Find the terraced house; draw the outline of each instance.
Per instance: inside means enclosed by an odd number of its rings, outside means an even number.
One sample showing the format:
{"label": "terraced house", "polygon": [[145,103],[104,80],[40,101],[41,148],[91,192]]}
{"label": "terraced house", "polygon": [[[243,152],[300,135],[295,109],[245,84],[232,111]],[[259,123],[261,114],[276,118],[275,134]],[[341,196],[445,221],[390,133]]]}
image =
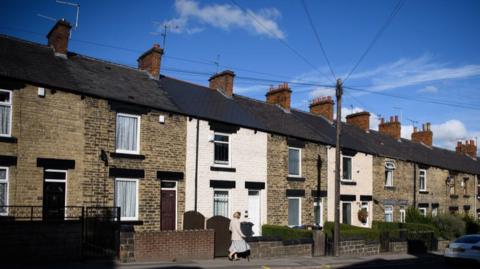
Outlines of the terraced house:
{"label": "terraced house", "polygon": [[[254,235],[260,235],[263,223],[293,226],[322,226],[325,221],[332,221],[335,205],[333,200],[335,140],[335,125],[333,121],[333,100],[327,97],[311,101],[309,112],[291,108],[292,89],[286,83],[266,90],[266,101],[256,100],[235,94],[234,73],[227,70],[212,76],[207,87],[160,75],[163,50],[156,45],[138,57],[138,68],[127,67],[77,54],[68,51],[69,23],[59,20],[48,35],[48,46],[0,35],[0,199],[2,214],[14,216],[15,205],[38,206],[40,215],[62,218],[77,206],[120,206],[122,221],[132,223],[138,231],[179,230],[183,229],[183,212],[196,210],[208,218],[219,215],[230,218],[234,211],[241,211],[253,222]],[[379,131],[369,130],[369,112],[348,115],[342,127],[340,211],[342,222],[370,228],[372,220],[404,221],[406,207],[417,206],[425,215],[453,212],[473,214],[477,213],[479,164],[474,143],[459,144],[455,152],[432,146],[432,133],[428,124],[413,133],[411,140],[400,138],[400,124],[395,116],[379,125]]]}

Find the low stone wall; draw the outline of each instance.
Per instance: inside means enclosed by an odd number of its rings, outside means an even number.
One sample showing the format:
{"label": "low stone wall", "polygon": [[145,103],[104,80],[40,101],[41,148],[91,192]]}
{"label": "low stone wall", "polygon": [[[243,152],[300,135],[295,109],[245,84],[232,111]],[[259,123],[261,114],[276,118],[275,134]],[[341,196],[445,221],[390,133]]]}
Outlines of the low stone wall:
{"label": "low stone wall", "polygon": [[13,221],[11,222],[0,222],[0,258],[2,262],[15,261],[29,261],[27,262],[40,261],[79,260],[82,256],[82,223],[78,221],[61,222]]}
{"label": "low stone wall", "polygon": [[122,228],[120,239],[120,261],[125,262],[166,261],[172,261],[196,259],[213,259],[214,255],[214,230],[193,230],[171,231],[152,231],[136,232],[132,229]]}
{"label": "low stone wall", "polygon": [[449,240],[438,240],[437,248],[437,252],[438,251],[444,252],[450,242]]}
{"label": "low stone wall", "polygon": [[296,243],[291,243],[279,241],[260,241],[258,242],[250,242],[248,243],[251,249],[250,258],[272,258],[277,257],[300,256],[312,256],[312,243],[304,243],[300,242]]}
{"label": "low stone wall", "polygon": [[341,241],[339,245],[339,255],[342,256],[363,256],[378,255],[380,252],[380,244],[377,242],[367,242],[364,240],[352,240],[348,241]]}
{"label": "low stone wall", "polygon": [[407,241],[400,241],[398,242],[390,242],[389,245],[389,252],[394,253],[407,253],[408,251],[408,245]]}

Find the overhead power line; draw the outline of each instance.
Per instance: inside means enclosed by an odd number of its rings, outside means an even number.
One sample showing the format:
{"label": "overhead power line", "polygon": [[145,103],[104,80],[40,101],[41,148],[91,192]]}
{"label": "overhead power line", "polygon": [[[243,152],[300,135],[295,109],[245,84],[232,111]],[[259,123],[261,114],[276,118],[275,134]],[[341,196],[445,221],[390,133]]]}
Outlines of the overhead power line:
{"label": "overhead power line", "polygon": [[399,12],[405,3],[406,0],[399,0],[383,25],[379,29],[370,43],[364,52],[360,57],[349,73],[348,73],[343,82],[345,83],[350,77],[359,65],[369,52],[377,41]]}
{"label": "overhead power line", "polygon": [[[290,45],[287,41],[281,38],[276,39],[280,42],[292,52],[299,58],[303,60],[306,64],[313,68],[313,69],[318,70],[318,67],[311,62],[304,56]],[[232,3],[244,12],[253,19],[256,23],[262,27],[265,31],[270,32],[270,30],[260,21],[255,16],[251,14],[252,12],[244,8],[240,5],[234,0],[231,0]]]}
{"label": "overhead power line", "polygon": [[319,35],[313,23],[313,21],[306,5],[305,0],[302,0],[301,2],[304,10],[307,16],[308,20],[316,39],[319,46],[321,50],[326,62],[335,82],[336,78],[335,72],[334,72],[328,57],[320,39]]}

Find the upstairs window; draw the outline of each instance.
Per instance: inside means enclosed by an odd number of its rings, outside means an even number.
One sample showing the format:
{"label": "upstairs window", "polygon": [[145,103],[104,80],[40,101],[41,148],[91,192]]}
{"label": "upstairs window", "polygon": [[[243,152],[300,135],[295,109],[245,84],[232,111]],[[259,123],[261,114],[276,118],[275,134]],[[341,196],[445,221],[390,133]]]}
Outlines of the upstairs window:
{"label": "upstairs window", "polygon": [[352,158],[347,156],[343,156],[342,161],[343,166],[342,169],[343,169],[342,174],[342,180],[351,181],[352,179]]}
{"label": "upstairs window", "polygon": [[454,195],[456,194],[455,187],[455,178],[453,176],[449,176],[447,179],[447,185],[449,189],[449,193],[450,195]]}
{"label": "upstairs window", "polygon": [[467,190],[468,180],[469,178],[468,177],[464,177],[461,184],[463,191],[463,195],[468,195],[468,188]]}
{"label": "upstairs window", "polygon": [[140,140],[140,116],[136,115],[132,115],[120,113],[118,113],[116,120],[116,152],[122,153],[135,154],[139,154]]}
{"label": "upstairs window", "polygon": [[289,147],[288,156],[288,170],[289,176],[293,176],[300,177],[301,175],[301,149],[297,148]]}
{"label": "upstairs window", "polygon": [[0,90],[0,136],[11,136],[11,131],[12,111],[12,92],[10,91],[4,90]]}
{"label": "upstairs window", "polygon": [[216,164],[225,165],[229,165],[229,136],[224,134],[219,134],[217,132],[214,136],[214,163]]}
{"label": "upstairs window", "polygon": [[385,163],[385,186],[390,187],[394,186],[393,185],[393,173],[395,169],[395,167],[394,163],[390,161]]}
{"label": "upstairs window", "polygon": [[419,191],[426,191],[427,189],[427,173],[425,169],[421,169],[419,172]]}

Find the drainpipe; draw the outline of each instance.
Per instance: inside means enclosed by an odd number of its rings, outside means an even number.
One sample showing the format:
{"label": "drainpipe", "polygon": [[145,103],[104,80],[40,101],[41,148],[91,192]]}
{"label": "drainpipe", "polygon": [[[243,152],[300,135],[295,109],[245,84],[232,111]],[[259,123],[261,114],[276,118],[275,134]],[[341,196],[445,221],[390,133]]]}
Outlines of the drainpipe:
{"label": "drainpipe", "polygon": [[479,213],[477,211],[477,202],[479,198],[480,193],[478,192],[480,184],[478,175],[475,175],[475,183],[476,183],[474,187],[475,187],[475,191],[474,208],[474,213],[477,217],[477,219],[480,219],[479,217]]}
{"label": "drainpipe", "polygon": [[416,163],[412,164],[414,165],[414,169],[413,180],[414,184],[413,189],[413,207],[415,208],[417,207],[416,190],[417,184],[416,186],[417,182],[417,165]]}
{"label": "drainpipe", "polygon": [[199,120],[197,117],[196,130],[196,140],[195,163],[195,196],[194,207],[194,211],[197,212],[198,193],[198,168],[199,150]]}
{"label": "drainpipe", "polygon": [[[317,192],[316,201],[319,206],[320,206],[320,202],[321,198],[320,196],[321,186],[321,172],[322,160],[320,155],[318,155],[317,160]],[[320,213],[323,212],[323,208],[321,208]],[[320,216],[320,219],[323,219],[323,216]],[[324,225],[321,223],[319,223],[319,225]],[[323,204],[322,205],[323,207]]]}

